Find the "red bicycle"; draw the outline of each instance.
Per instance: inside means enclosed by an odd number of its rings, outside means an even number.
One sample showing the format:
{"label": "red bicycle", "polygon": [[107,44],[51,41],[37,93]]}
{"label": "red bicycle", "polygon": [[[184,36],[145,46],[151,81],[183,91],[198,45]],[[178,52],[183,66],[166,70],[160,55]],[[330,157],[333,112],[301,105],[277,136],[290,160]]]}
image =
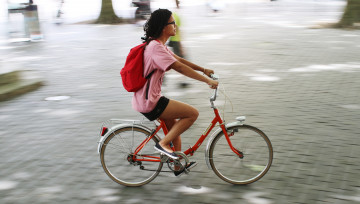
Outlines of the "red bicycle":
{"label": "red bicycle", "polygon": [[[174,165],[184,168],[189,162],[188,156],[192,156],[201,145],[218,122],[220,127],[211,135],[206,147],[205,157],[208,167],[212,169],[218,177],[227,182],[234,184],[243,185],[252,183],[263,177],[268,171],[272,163],[273,155],[273,149],[270,140],[262,131],[255,127],[244,124],[245,120],[244,116],[237,117],[235,122],[225,124],[214,104],[216,100],[218,91],[216,88],[210,99],[210,103],[215,115],[212,121],[208,127],[193,146],[183,152],[175,152],[181,157],[176,161],[154,150],[154,145],[161,140],[159,136],[161,129],[166,136],[168,131],[164,122],[160,120],[155,122],[113,119],[104,124],[101,129],[98,151],[100,155],[101,164],[105,172],[113,181],[126,186],[141,186],[147,184],[157,177],[162,170],[163,164],[166,163],[171,171],[174,171]],[[214,80],[219,78],[213,75]],[[190,171],[185,169],[186,173]]]}

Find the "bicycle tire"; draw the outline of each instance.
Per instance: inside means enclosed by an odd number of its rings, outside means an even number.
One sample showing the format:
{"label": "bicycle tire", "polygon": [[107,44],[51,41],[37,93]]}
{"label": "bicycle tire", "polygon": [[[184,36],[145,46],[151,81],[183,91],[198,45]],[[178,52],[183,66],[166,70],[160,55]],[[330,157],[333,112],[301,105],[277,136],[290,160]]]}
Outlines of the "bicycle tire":
{"label": "bicycle tire", "polygon": [[[162,162],[157,162],[141,161],[141,164],[130,159],[135,150],[151,133],[147,130],[136,127],[128,126],[130,127],[124,127],[114,131],[107,138],[101,148],[100,155],[101,164],[105,172],[113,181],[126,186],[142,186],[152,181],[161,171],[163,164]],[[159,140],[154,136],[143,148],[139,153],[137,157],[141,158],[141,155],[148,155],[160,157],[160,153],[155,150],[154,146]]]}
{"label": "bicycle tire", "polygon": [[273,158],[273,149],[269,138],[260,130],[255,127],[247,125],[237,125],[227,129],[228,134],[234,134],[229,137],[233,147],[242,152],[244,158],[241,158],[231,150],[223,132],[218,133],[210,144],[209,155],[209,162],[212,169],[218,177],[227,182],[238,185],[244,185],[252,183],[263,177],[269,171]]}

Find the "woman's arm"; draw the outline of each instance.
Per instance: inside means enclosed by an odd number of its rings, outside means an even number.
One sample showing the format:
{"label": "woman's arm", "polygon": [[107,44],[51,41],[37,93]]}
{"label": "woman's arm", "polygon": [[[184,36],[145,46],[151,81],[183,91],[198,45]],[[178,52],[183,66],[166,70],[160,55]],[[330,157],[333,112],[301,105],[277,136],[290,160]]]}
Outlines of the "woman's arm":
{"label": "woman's arm", "polygon": [[206,69],[197,65],[192,63],[192,62],[187,61],[187,60],[176,55],[174,57],[180,62],[185,65],[186,65],[194,70],[203,72],[205,74],[210,77],[211,74],[214,74],[214,71],[210,69]]}
{"label": "woman's arm", "polygon": [[195,70],[202,71],[205,73],[210,75],[210,74],[214,72],[211,70],[205,71],[207,70],[203,68],[185,60],[188,64],[189,62],[192,67],[188,66],[188,65],[181,62],[180,61],[182,60],[178,60],[171,65],[171,68],[180,73],[191,78],[207,83],[211,88],[215,88],[218,86],[218,82],[202,75],[195,71]]}

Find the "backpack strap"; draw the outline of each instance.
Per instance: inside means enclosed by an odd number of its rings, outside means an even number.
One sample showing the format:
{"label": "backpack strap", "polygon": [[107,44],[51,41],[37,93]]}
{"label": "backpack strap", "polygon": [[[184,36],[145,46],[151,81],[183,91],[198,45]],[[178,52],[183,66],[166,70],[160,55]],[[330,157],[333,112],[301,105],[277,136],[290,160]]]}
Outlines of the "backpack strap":
{"label": "backpack strap", "polygon": [[[146,101],[148,99],[148,95],[150,83],[150,81],[149,81],[151,77],[155,70],[154,70],[151,72],[145,77],[149,82],[147,82],[146,93],[146,97],[145,95]],[[145,46],[144,51],[145,49],[148,44],[149,43],[151,42],[148,42],[148,43],[143,46]],[[155,39],[153,40],[155,40],[160,43],[161,43],[159,40]]]}
{"label": "backpack strap", "polygon": [[146,98],[145,96],[146,100],[148,99],[148,95],[150,83],[150,80],[149,80],[152,75],[153,74],[155,70],[152,71],[152,72],[148,74],[145,78],[148,80],[146,90]]}

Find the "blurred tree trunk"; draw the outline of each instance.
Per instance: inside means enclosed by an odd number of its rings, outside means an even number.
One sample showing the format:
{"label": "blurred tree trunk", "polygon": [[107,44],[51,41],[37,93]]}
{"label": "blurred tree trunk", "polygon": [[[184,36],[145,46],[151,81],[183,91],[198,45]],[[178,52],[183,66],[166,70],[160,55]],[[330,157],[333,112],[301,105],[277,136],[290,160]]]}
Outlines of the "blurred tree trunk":
{"label": "blurred tree trunk", "polygon": [[360,23],[360,0],[347,0],[347,5],[345,9],[344,13],[340,21],[340,22],[337,23],[337,27],[343,28],[348,27],[357,27],[359,26],[355,26],[354,23]]}
{"label": "blurred tree trunk", "polygon": [[113,8],[112,0],[102,0],[102,3],[101,12],[97,20],[96,19],[96,23],[103,24],[114,24],[121,23],[124,21],[116,15]]}

